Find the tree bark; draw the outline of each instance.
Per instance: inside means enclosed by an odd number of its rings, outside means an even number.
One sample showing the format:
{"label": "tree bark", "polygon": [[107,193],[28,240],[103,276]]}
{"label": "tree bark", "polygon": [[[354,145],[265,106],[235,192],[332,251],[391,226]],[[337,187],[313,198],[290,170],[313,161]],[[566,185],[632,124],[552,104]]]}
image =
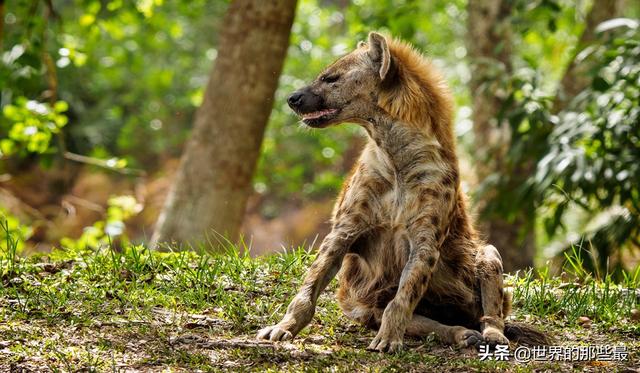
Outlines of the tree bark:
{"label": "tree bark", "polygon": [[[472,64],[472,78],[470,82],[470,88],[473,101],[473,131],[479,160],[475,166],[478,179],[481,182],[491,175],[504,169],[503,160],[509,147],[510,137],[509,127],[504,123],[498,123],[498,114],[502,104],[496,92],[500,79],[511,74],[512,40],[512,33],[510,17],[512,12],[512,0],[468,0],[468,22],[467,47]],[[511,221],[502,216],[481,214],[486,220],[479,224],[489,242],[497,247],[501,254],[505,271],[511,271],[532,266],[535,252],[534,219],[534,207],[533,203],[522,207]],[[476,205],[481,212],[491,204],[496,194],[487,193]],[[525,177],[530,171],[530,165],[523,165],[514,172]]]}
{"label": "tree bark", "polygon": [[203,102],[196,115],[193,131],[182,158],[175,180],[159,218],[151,242],[153,248],[162,243],[193,244],[218,242],[221,234],[232,241],[236,240],[251,190],[251,183],[266,125],[272,108],[275,92],[288,46],[297,0],[235,0],[230,5],[222,25],[218,56],[206,89]]}
{"label": "tree bark", "polygon": [[624,4],[624,0],[594,0],[591,10],[587,16],[585,28],[575,49],[573,58],[559,85],[558,90],[553,105],[553,111],[557,113],[563,109],[568,103],[572,99],[589,85],[590,81],[588,72],[589,66],[580,63],[575,57],[589,45],[593,43],[597,37],[595,30],[598,25],[607,20],[620,16]]}

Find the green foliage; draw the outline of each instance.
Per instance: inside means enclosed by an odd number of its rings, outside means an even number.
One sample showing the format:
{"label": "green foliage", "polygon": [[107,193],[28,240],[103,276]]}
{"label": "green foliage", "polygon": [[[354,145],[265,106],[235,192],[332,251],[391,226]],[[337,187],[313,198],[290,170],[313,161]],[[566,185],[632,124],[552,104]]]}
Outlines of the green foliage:
{"label": "green foliage", "polygon": [[[569,202],[578,206],[590,217],[583,236],[577,244],[588,252],[592,249],[598,254],[593,259],[599,262],[589,264],[593,268],[607,269],[611,255],[623,248],[640,249],[640,127],[640,31],[637,21],[626,20],[631,29],[623,26],[613,32],[611,36],[583,53],[584,63],[591,64],[591,86],[574,99],[569,108],[560,114],[559,122],[550,133],[547,141],[549,148],[547,153],[539,162],[535,180],[536,188],[543,198],[550,198],[552,186],[560,190],[562,198],[549,209],[554,218],[546,225],[550,234],[563,225],[561,219]],[[613,269],[622,267],[619,259]]]}
{"label": "green foliage", "polygon": [[10,214],[0,206],[0,277],[14,272],[15,264],[18,259],[18,254],[23,250],[25,241],[32,235],[32,231],[31,227],[21,224],[19,220]]}
{"label": "green foliage", "polygon": [[5,50],[0,61],[0,107],[16,104],[17,97],[26,97],[31,100],[48,101],[58,96],[69,104],[69,125],[64,128],[66,145],[71,152],[95,157],[95,152],[107,152],[106,156],[127,157],[133,166],[157,167],[158,155],[167,154],[177,155],[191,125],[191,116],[200,102],[204,86],[215,55],[216,29],[227,1],[120,1],[75,0],[70,2],[53,2],[17,0],[6,11],[3,43]]}
{"label": "green foliage", "polygon": [[0,147],[0,157],[10,156],[16,153],[24,154],[29,153],[44,153],[51,150],[50,144],[54,136],[60,133],[61,129],[67,124],[68,118],[63,113],[68,110],[68,104],[64,101],[57,101],[53,106],[24,98],[20,97],[16,99],[15,105],[6,105],[3,109],[3,114],[5,121],[2,121]]}
{"label": "green foliage", "polygon": [[585,25],[584,15],[588,13],[588,7],[592,3],[587,0],[515,0],[514,5],[514,12],[511,18],[511,24],[513,28],[514,48],[514,63],[517,68],[526,67],[533,68],[541,73],[540,87],[546,91],[553,89],[564,73],[567,66],[575,56],[573,52],[584,29]]}
{"label": "green foliage", "polygon": [[[640,192],[638,188],[640,177],[640,92],[638,85],[640,74],[640,36],[637,20],[619,19],[600,25],[600,32],[609,31],[597,43],[588,47],[577,57],[581,64],[588,66],[590,85],[571,102],[568,107],[556,115],[551,110],[553,97],[543,90],[539,72],[531,68],[522,68],[510,81],[507,89],[510,93],[504,103],[502,116],[511,125],[513,141],[506,158],[509,171],[518,165],[535,164],[535,174],[527,180],[509,173],[493,180],[501,191],[499,200],[494,209],[514,213],[514,207],[533,199],[544,214],[544,227],[551,238],[560,231],[566,236],[559,248],[565,252],[575,245],[585,253],[585,267],[592,271],[615,272],[623,268],[624,249],[640,249]],[[566,225],[568,216],[576,217],[577,213],[582,223]]]}
{"label": "green foliage", "polygon": [[111,246],[113,240],[117,240],[122,244],[129,245],[130,243],[125,231],[125,222],[140,212],[142,207],[133,196],[128,196],[124,195],[111,197],[108,202],[108,207],[105,219],[94,222],[91,226],[85,227],[82,234],[78,239],[74,239],[66,237],[62,239],[60,243],[62,247],[77,250],[97,249],[103,247]]}

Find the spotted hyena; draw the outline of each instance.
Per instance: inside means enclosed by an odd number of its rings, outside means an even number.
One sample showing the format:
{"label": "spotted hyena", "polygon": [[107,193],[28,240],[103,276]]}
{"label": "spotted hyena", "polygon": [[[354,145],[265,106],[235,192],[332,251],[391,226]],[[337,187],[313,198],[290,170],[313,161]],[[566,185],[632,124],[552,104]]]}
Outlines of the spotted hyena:
{"label": "spotted hyena", "polygon": [[510,297],[503,289],[501,256],[496,248],[483,242],[474,229],[460,184],[458,163],[452,126],[453,108],[451,95],[443,79],[431,63],[409,45],[372,32],[367,43],[360,43],[356,49],[329,66],[309,85],[293,93],[288,99],[289,104],[307,126],[318,128],[346,122],[361,124],[368,134],[368,141],[351,175],[345,183],[333,211],[331,232],[326,236],[300,290],[291,302],[282,321],[259,331],[258,338],[278,341],[292,338],[311,321],[319,294],[340,270],[337,297],[340,307],[349,318],[379,331],[368,348],[383,351],[400,350],[405,335],[423,336],[434,332],[443,342],[463,347],[484,343],[495,344],[509,343],[505,333],[513,339],[531,343],[544,342],[543,335],[523,326],[507,325],[506,332],[504,319],[509,311]]}

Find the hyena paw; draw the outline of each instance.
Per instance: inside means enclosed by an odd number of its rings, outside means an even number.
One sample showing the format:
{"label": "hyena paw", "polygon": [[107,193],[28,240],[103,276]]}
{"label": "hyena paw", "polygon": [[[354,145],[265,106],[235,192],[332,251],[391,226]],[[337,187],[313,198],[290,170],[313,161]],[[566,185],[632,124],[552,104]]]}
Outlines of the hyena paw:
{"label": "hyena paw", "polygon": [[260,330],[257,334],[257,339],[261,339],[273,341],[284,341],[293,339],[294,335],[291,331],[284,327],[279,324],[275,325],[269,326]]}
{"label": "hyena paw", "polygon": [[497,329],[492,327],[488,327],[483,330],[482,335],[486,343],[492,348],[499,344],[504,345],[509,345],[509,340],[505,337],[503,333]]}
{"label": "hyena paw", "polygon": [[402,350],[403,346],[403,337],[399,333],[391,332],[386,332],[381,328],[373,340],[368,347],[369,350],[373,350],[381,352],[387,352],[392,353],[397,352]]}
{"label": "hyena paw", "polygon": [[460,348],[477,347],[484,342],[483,336],[478,331],[464,328],[461,328],[455,332],[455,341],[456,345]]}

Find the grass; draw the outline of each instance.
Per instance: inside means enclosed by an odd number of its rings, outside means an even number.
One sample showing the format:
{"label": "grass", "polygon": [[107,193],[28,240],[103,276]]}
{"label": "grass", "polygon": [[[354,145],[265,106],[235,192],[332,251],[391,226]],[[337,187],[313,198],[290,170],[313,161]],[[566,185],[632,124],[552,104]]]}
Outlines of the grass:
{"label": "grass", "polygon": [[[49,254],[24,257],[16,254],[16,244],[9,234],[0,259],[0,371],[24,370],[41,371],[195,371],[244,370],[267,371],[331,370],[342,371],[364,370],[381,371],[569,371],[580,368],[607,371],[639,367],[640,328],[632,313],[640,301],[638,291],[639,273],[627,276],[623,284],[614,284],[608,277],[600,280],[585,276],[568,280],[529,271],[517,277],[506,277],[507,285],[514,289],[515,320],[525,320],[556,336],[560,345],[590,344],[627,345],[629,360],[621,362],[599,363],[594,362],[517,364],[513,362],[480,361],[476,351],[456,350],[442,345],[432,337],[407,340],[406,351],[393,355],[383,355],[364,350],[375,334],[347,320],[341,313],[334,299],[335,280],[321,296],[314,321],[291,343],[274,344],[254,341],[253,336],[260,327],[279,321],[314,255],[303,249],[254,259],[232,247],[224,254],[212,255],[189,252],[161,253],[134,246],[118,251],[107,248],[96,250],[57,250]],[[587,326],[580,317],[591,319]]]}

